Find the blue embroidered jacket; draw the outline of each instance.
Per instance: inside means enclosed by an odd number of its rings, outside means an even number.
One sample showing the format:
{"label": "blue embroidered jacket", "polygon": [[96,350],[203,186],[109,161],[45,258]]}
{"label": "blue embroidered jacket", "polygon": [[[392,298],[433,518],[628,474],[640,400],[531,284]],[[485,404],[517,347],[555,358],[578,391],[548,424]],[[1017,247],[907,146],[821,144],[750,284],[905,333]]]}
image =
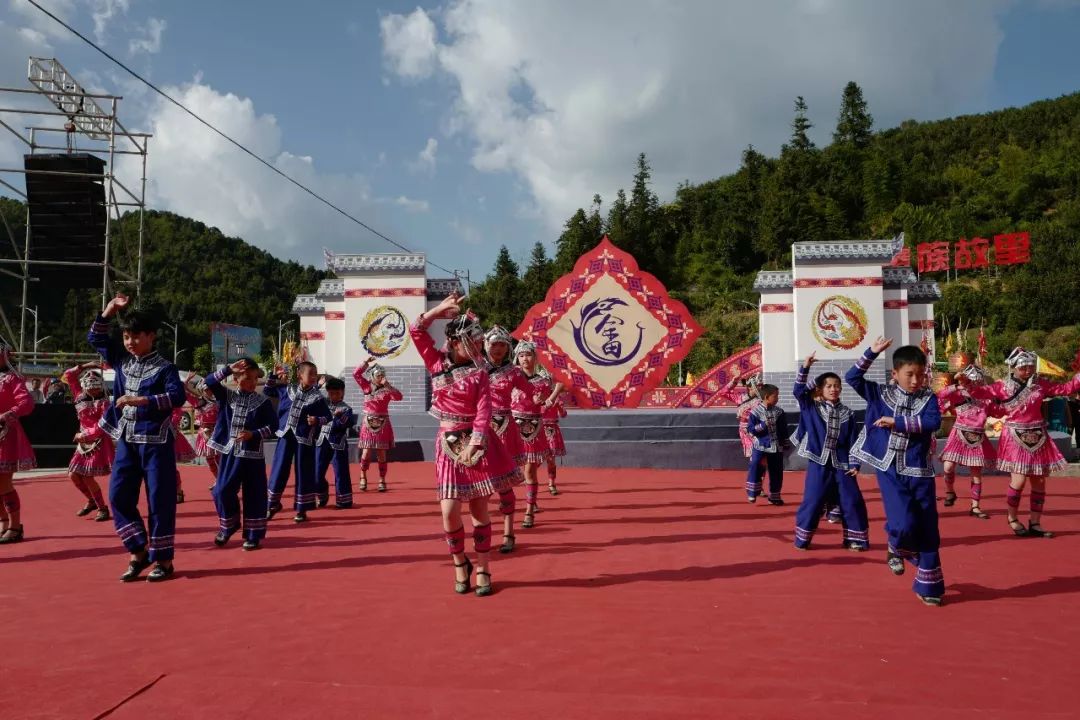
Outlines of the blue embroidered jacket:
{"label": "blue embroidered jacket", "polygon": [[793,393],[800,406],[800,421],[796,432],[799,455],[817,464],[826,465],[831,459],[835,467],[849,466],[858,470],[859,462],[851,463],[850,451],[857,438],[856,424],[852,410],[841,402],[833,403],[822,400],[814,400],[811,396],[814,385],[808,382],[808,368],[800,365],[794,386]]}
{"label": "blue embroidered jacket", "polygon": [[[285,437],[289,432],[293,433],[298,443],[309,446],[314,445],[322,425],[331,421],[331,414],[325,398],[317,386],[313,386],[305,390],[296,384],[288,385],[278,383],[272,376],[267,382],[264,391],[267,396],[276,396],[279,400],[277,437]],[[319,422],[314,425],[308,423],[307,418],[312,416],[318,418]]]}
{"label": "blue embroidered jacket", "polygon": [[[263,441],[273,435],[277,426],[277,422],[270,398],[256,392],[235,391],[223,386],[224,381],[231,374],[228,367],[212,372],[205,380],[206,387],[213,393],[218,409],[218,417],[211,437],[207,442],[208,446],[224,455],[234,455],[239,458],[264,459]],[[253,432],[253,438],[239,443],[235,438],[243,430]]]}
{"label": "blue embroidered jacket", "polygon": [[348,430],[356,425],[357,418],[352,408],[346,403],[333,403],[327,400],[327,405],[333,418],[331,422],[324,424],[321,428],[316,445],[320,445],[327,441],[334,450],[347,450]]}
{"label": "blue embroidered jacket", "polygon": [[140,407],[130,406],[120,409],[111,404],[99,420],[99,426],[116,441],[122,440],[136,444],[165,444],[173,431],[171,420],[173,408],[182,406],[187,400],[185,389],[176,367],[155,351],[141,357],[136,357],[125,350],[121,341],[110,334],[111,322],[99,314],[90,327],[88,338],[90,344],[115,371],[113,396],[136,395],[149,398],[149,404]]}
{"label": "blue embroidered jacket", "polygon": [[778,404],[767,408],[763,401],[753,408],[748,416],[747,430],[751,437],[752,446],[760,452],[773,453],[779,452],[784,442],[788,440],[789,434],[787,427],[785,412]]}
{"label": "blue embroidered jacket", "polygon": [[[931,456],[932,435],[939,429],[941,422],[940,408],[936,396],[931,390],[924,388],[909,394],[893,383],[882,385],[865,379],[865,374],[877,356],[868,348],[863,355],[847,373],[844,379],[867,403],[864,425],[850,454],[880,471],[886,471],[895,466],[897,474],[910,477],[935,477]],[[895,427],[891,430],[873,425],[880,417],[895,417]]]}

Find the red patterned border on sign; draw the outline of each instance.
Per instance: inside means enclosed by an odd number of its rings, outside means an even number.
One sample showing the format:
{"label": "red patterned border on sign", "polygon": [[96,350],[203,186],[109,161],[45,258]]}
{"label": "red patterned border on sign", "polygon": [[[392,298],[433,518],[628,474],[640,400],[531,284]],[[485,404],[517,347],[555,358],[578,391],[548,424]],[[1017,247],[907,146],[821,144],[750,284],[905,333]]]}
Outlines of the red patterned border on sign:
{"label": "red patterned border on sign", "polygon": [[345,313],[342,311],[329,311],[324,314],[325,320],[345,320]]}
{"label": "red patterned border on sign", "polygon": [[346,291],[343,295],[347,298],[380,297],[426,297],[426,288],[421,288],[412,287],[410,288],[385,288],[351,289]]}
{"label": "red patterned border on sign", "polygon": [[911,320],[909,323],[909,329],[913,330],[920,329],[926,330],[935,328],[936,324],[934,320]]}
{"label": "red patterned border on sign", "polygon": [[907,300],[898,299],[884,300],[884,308],[888,310],[898,310],[908,308],[909,305]]}
{"label": "red patterned border on sign", "polygon": [[756,344],[735,353],[719,363],[711,369],[693,386],[679,402],[677,407],[696,408],[734,406],[731,400],[720,394],[720,390],[736,375],[747,377],[760,373],[762,368],[761,344]]}
{"label": "red patterned border on sign", "polygon": [[794,313],[793,304],[785,303],[769,303],[760,305],[759,312],[764,313]]}
{"label": "red patterned border on sign", "polygon": [[325,333],[320,331],[309,331],[307,332],[302,332],[299,334],[301,340],[325,340]]}
{"label": "red patterned border on sign", "polygon": [[[683,360],[703,331],[682,303],[671,298],[660,281],[650,274],[640,270],[634,257],[617,248],[606,235],[596,247],[578,259],[573,270],[556,281],[548,291],[544,300],[531,308],[512,335],[534,342],[546,368],[574,397],[581,408],[617,407],[630,408],[638,407],[645,395],[659,385],[665,378],[671,365]],[[656,345],[643,353],[640,359],[608,393],[597,384],[586,369],[578,365],[547,334],[574,306],[578,299],[588,292],[597,281],[604,276],[610,277],[666,328],[667,333]]]}
{"label": "red patterned border on sign", "polygon": [[883,286],[883,277],[865,277],[863,278],[808,278],[798,279],[794,281],[794,288],[841,288],[865,286]]}

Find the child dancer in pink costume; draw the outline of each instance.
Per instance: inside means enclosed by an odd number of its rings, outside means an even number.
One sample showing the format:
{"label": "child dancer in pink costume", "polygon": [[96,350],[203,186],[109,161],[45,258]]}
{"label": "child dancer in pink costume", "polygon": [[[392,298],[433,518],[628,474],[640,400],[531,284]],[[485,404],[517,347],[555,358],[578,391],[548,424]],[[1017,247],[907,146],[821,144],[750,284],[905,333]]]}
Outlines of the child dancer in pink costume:
{"label": "child dancer in pink costume", "polygon": [[985,424],[988,416],[999,417],[1004,416],[1004,410],[994,402],[974,399],[967,390],[973,385],[978,386],[985,385],[988,379],[984,371],[978,366],[970,365],[956,377],[957,384],[942,389],[938,394],[939,403],[943,412],[952,409],[957,417],[940,457],[943,462],[946,488],[944,505],[951,508],[957,498],[954,488],[957,465],[968,467],[971,479],[971,507],[968,515],[981,519],[989,519],[989,515],[980,508],[983,469],[994,467],[997,456],[997,452],[985,433]]}
{"label": "child dancer in pink costume", "polygon": [[[491,414],[490,382],[482,357],[483,330],[472,313],[461,314],[462,297],[454,292],[436,307],[421,314],[410,327],[410,335],[432,378],[432,414],[441,421],[435,442],[435,470],[444,531],[455,566],[455,592],[462,594],[469,592],[473,565],[465,554],[465,531],[461,516],[461,503],[467,503],[473,524],[473,539],[477,560],[477,596],[491,595],[492,591],[489,563],[492,533],[488,505],[490,494],[502,492],[519,471],[501,443],[489,441]],[[444,352],[438,351],[427,329],[436,318],[451,318],[445,329],[447,339]]]}
{"label": "child dancer in pink costume", "polygon": [[[377,489],[379,493],[387,490],[386,479],[388,466],[386,452],[394,446],[394,434],[388,410],[390,402],[403,400],[403,394],[391,385],[386,378],[385,370],[377,364],[372,365],[372,358],[368,357],[354,372],[354,378],[364,395],[363,414],[357,449],[361,452],[360,461],[360,491],[367,491],[367,472],[370,466],[370,456],[373,451],[377,453],[380,480]],[[370,381],[366,374],[370,366]]]}
{"label": "child dancer in pink costume", "polygon": [[559,423],[560,419],[566,417],[567,413],[560,399],[557,399],[553,404],[545,408],[542,414],[544,432],[553,455],[547,461],[548,490],[551,495],[557,496],[559,491],[556,485],[557,467],[555,458],[566,456],[566,447]]}
{"label": "child dancer in pink costume", "polygon": [[[1005,422],[998,448],[998,469],[1012,475],[1006,497],[1009,524],[1015,535],[1051,538],[1054,533],[1044,530],[1040,522],[1046,495],[1046,478],[1051,472],[1064,466],[1065,460],[1049,436],[1041,411],[1042,401],[1046,398],[1071,394],[1080,390],[1080,373],[1066,383],[1056,384],[1036,376],[1037,355],[1017,346],[1006,359],[1006,363],[1011,369],[1010,377],[989,385],[972,387],[969,391],[974,398],[999,402],[1005,411]],[[1030,520],[1028,527],[1018,520],[1018,511],[1024,486],[1031,481]]]}
{"label": "child dancer in pink costume", "polygon": [[30,414],[34,408],[34,401],[26,387],[24,378],[15,371],[10,362],[11,347],[0,341],[0,545],[23,541],[24,530],[21,520],[21,507],[18,494],[13,485],[13,472],[31,469],[36,466],[36,459],[28,439],[17,418]]}
{"label": "child dancer in pink costume", "polygon": [[[514,391],[531,392],[531,387],[524,371],[511,361],[511,335],[501,326],[493,326],[484,337],[492,407],[492,440],[500,442],[509,455],[519,467],[525,463],[526,453],[521,435],[512,413],[512,395]],[[516,508],[516,497],[514,486],[523,482],[524,477],[519,473],[499,495],[499,508],[504,517],[503,541],[499,551],[504,554],[513,552],[516,545],[516,537],[513,533],[513,521]]]}
{"label": "child dancer in pink costume", "polygon": [[103,522],[112,518],[96,477],[110,475],[115,453],[113,441],[98,424],[110,404],[100,372],[91,368],[99,367],[98,363],[85,363],[66,370],[63,375],[63,381],[71,388],[75,398],[75,409],[80,428],[74,439],[77,445],[68,468],[69,478],[86,499],[86,503],[76,516],[83,517],[96,510],[94,521]]}
{"label": "child dancer in pink costume", "polygon": [[744,381],[742,385],[738,385],[742,377],[736,373],[720,391],[719,394],[736,404],[736,411],[739,435],[744,455],[748,460],[752,452],[752,438],[747,429],[750,412],[760,403],[758,388],[756,378],[752,377]]}
{"label": "child dancer in pink costume", "polygon": [[512,411],[524,443],[525,461],[522,467],[525,479],[527,505],[522,528],[533,528],[537,509],[538,471],[540,464],[546,464],[553,456],[543,428],[543,413],[555,404],[562,389],[561,383],[554,382],[538,363],[535,344],[524,340],[515,348],[515,360],[528,379],[530,390],[525,392],[517,391],[513,392]]}
{"label": "child dancer in pink costume", "polygon": [[[195,450],[196,456],[204,458],[216,481],[218,470],[220,454],[207,444],[214,432],[219,412],[217,403],[213,396],[207,397],[208,392],[204,382],[198,382],[192,389],[190,380],[187,384],[188,390],[188,400],[193,405],[196,435]],[[209,489],[213,490],[213,483]]]}

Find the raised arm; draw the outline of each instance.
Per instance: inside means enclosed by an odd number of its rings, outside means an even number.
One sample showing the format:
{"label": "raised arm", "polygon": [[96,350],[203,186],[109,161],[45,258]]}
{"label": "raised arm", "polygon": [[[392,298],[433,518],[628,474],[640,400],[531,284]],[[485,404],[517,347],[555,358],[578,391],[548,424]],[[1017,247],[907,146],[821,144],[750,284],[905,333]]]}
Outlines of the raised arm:
{"label": "raised arm", "polygon": [[366,378],[365,373],[369,363],[365,361],[365,363],[355,368],[353,374],[353,378],[360,388],[363,394],[370,394],[372,387],[370,381]]}
{"label": "raised arm", "polygon": [[399,401],[403,400],[403,395],[400,390],[395,387],[391,385],[388,385],[389,390],[389,394],[391,401]]}
{"label": "raised arm", "polygon": [[801,408],[810,405],[810,392],[815,387],[813,383],[808,382],[809,373],[812,366],[815,361],[815,353],[811,353],[804,362],[799,365],[793,388],[793,394]]}
{"label": "raised arm", "polygon": [[218,403],[224,403],[228,401],[228,392],[223,384],[230,373],[230,368],[224,367],[209,374],[205,379],[205,385],[211,392]]}
{"label": "raised arm", "polygon": [[95,319],[91,325],[87,338],[89,343],[108,364],[114,368],[118,368],[129,355],[119,340],[112,337],[111,330],[112,318],[121,310],[128,305],[129,300],[126,296],[118,294]]}
{"label": "raised arm", "polygon": [[864,353],[856,362],[852,368],[845,374],[845,380],[852,389],[861,397],[868,402],[879,397],[880,391],[877,383],[866,379],[865,375],[879,355],[892,344],[892,340],[879,337]]}
{"label": "raised arm", "polygon": [[1054,383],[1047,381],[1042,381],[1042,386],[1046,396],[1050,397],[1070,395],[1080,390],[1080,372],[1069,380],[1063,383]]}
{"label": "raised arm", "polygon": [[428,330],[432,319],[426,313],[419,316],[409,329],[410,335],[418,352],[423,360],[427,369],[431,373],[438,372],[441,367],[442,359],[442,354],[437,350]]}
{"label": "raised arm", "polygon": [[967,396],[954,384],[944,388],[937,393],[940,411],[947,412],[960,405],[964,404],[967,400]]}
{"label": "raised arm", "polygon": [[83,366],[81,365],[77,365],[64,371],[62,375],[62,381],[70,387],[74,397],[78,397],[80,386],[80,376]]}

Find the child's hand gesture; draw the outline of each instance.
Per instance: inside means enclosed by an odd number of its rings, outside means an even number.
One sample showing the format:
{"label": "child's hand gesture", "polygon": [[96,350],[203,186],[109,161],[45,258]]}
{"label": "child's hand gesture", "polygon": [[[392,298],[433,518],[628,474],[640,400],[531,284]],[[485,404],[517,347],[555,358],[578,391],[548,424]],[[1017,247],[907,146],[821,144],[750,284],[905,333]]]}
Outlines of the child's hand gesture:
{"label": "child's hand gesture", "polygon": [[241,374],[247,371],[247,362],[244,360],[238,360],[228,366],[230,370],[233,374]]}
{"label": "child's hand gesture", "polygon": [[879,354],[891,346],[894,341],[890,338],[879,336],[872,342],[871,349],[875,354]]}
{"label": "child's hand gesture", "polygon": [[812,366],[816,361],[816,352],[811,352],[806,358],[804,362],[804,367],[808,369],[812,367]]}
{"label": "child's hand gesture", "polygon": [[252,432],[248,430],[241,430],[235,435],[235,439],[241,442],[246,442],[252,439],[254,436]]}
{"label": "child's hand gesture", "polygon": [[120,311],[124,309],[129,305],[130,301],[129,297],[123,294],[118,293],[106,306],[101,315],[106,318],[110,318]]}
{"label": "child's hand gesture", "polygon": [[457,318],[461,313],[461,306],[465,299],[464,296],[455,291],[446,298],[437,306],[433,312],[434,316],[449,319]]}
{"label": "child's hand gesture", "polygon": [[889,416],[879,418],[879,419],[874,422],[874,426],[881,428],[894,429],[896,424],[895,419],[896,418]]}

